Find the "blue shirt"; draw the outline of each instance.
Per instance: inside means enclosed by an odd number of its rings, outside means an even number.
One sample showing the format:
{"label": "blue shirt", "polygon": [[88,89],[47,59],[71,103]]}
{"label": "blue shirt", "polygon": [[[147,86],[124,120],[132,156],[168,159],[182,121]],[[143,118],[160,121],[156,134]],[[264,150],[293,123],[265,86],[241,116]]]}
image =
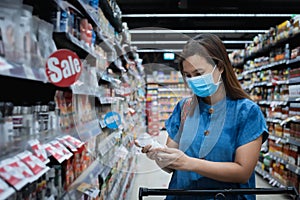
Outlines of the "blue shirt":
{"label": "blue shirt", "polygon": [[[265,120],[260,108],[256,103],[248,99],[231,100],[227,96],[226,101],[226,111],[223,128],[219,137],[219,138],[211,151],[203,158],[210,161],[223,162],[234,162],[235,154],[237,148],[250,142],[256,139],[263,134],[263,142],[267,139],[268,133]],[[255,188],[255,172],[253,172],[248,182],[244,184],[223,182],[204,177],[194,172],[177,170],[173,172],[171,180],[169,184],[169,189],[223,189],[246,188]],[[209,110],[212,106],[207,104],[200,100],[199,105],[200,114],[199,115],[200,119],[196,135],[193,139],[191,144],[183,151],[189,156],[199,158],[199,151],[205,137],[204,131],[207,130],[211,114]],[[170,138],[171,138],[180,145],[180,137],[178,137],[178,133],[181,117],[181,110],[184,99],[182,99],[176,106],[168,119],[165,123],[165,126]],[[167,196],[166,200],[185,199],[213,199],[213,196],[211,197],[176,196]],[[227,199],[255,199],[255,195],[240,195],[233,197],[227,197]],[[218,112],[218,108],[214,104],[214,112]]]}

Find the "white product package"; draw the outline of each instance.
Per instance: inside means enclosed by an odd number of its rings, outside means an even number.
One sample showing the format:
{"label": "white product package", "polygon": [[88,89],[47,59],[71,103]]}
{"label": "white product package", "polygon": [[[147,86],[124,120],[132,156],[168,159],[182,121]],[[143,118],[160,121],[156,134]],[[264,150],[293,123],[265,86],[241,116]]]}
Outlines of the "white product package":
{"label": "white product package", "polygon": [[153,146],[150,148],[158,148],[163,147],[161,148],[165,147],[165,146],[161,144],[150,135],[148,133],[144,133],[140,135],[139,135],[136,140],[136,141],[140,147],[146,147],[144,146],[149,145]]}

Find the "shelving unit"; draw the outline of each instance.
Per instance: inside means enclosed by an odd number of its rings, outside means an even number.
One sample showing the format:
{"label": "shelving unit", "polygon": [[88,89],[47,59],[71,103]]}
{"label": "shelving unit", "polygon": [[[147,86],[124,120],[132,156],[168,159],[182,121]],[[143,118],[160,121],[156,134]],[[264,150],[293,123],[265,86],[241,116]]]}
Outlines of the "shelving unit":
{"label": "shelving unit", "polygon": [[[125,198],[134,176],[135,163],[135,152],[133,139],[140,133],[145,132],[145,91],[141,86],[145,84],[142,64],[130,43],[130,39],[125,37],[129,33],[127,28],[123,26],[120,17],[120,11],[115,1],[103,1],[95,6],[79,0],[61,1],[52,0],[48,6],[36,0],[28,0],[23,3],[31,7],[37,24],[42,23],[49,27],[47,42],[54,44],[48,53],[60,49],[69,49],[78,55],[82,63],[82,71],[77,81],[68,87],[59,87],[54,85],[49,81],[45,71],[45,63],[48,55],[41,55],[37,58],[39,62],[20,62],[4,55],[0,57],[0,79],[2,94],[0,98],[0,132],[1,136],[0,147],[0,199],[25,199],[29,198],[44,199],[81,199],[89,197],[94,200]],[[37,176],[29,179],[32,170],[25,161],[21,167],[11,165],[12,159],[17,162],[22,163],[21,156],[25,152],[30,152],[32,163],[43,169]],[[91,41],[84,37],[80,27],[81,23],[88,23],[91,27]],[[120,122],[114,127],[109,126],[112,121],[107,118],[111,112],[120,117]],[[94,193],[92,196],[79,189],[87,184]],[[21,9],[22,4],[16,0],[16,9]],[[11,23],[17,31],[20,28],[17,23]],[[128,53],[134,55],[133,60],[127,57]],[[129,48],[130,52],[123,50],[125,44]],[[21,179],[14,183],[9,179]],[[33,37],[38,33],[30,30]],[[34,45],[38,45],[38,41],[32,41]],[[73,23],[75,18],[80,24]],[[13,89],[7,88],[9,84]],[[59,16],[61,21],[57,22]],[[17,47],[14,51],[18,52]]]}
{"label": "shelving unit", "polygon": [[178,74],[179,72],[172,71],[170,72],[164,72],[163,74],[161,71],[159,76],[155,75],[158,74],[155,70],[152,74],[148,75],[147,80],[147,85],[148,121],[148,127],[151,131],[149,132],[158,132],[161,130],[165,129],[165,122],[173,111],[174,108],[180,99],[187,96],[191,95],[191,91],[185,86],[180,74]]}
{"label": "shelving unit", "polygon": [[239,63],[234,63],[235,68],[238,73],[238,77],[243,87],[258,104],[261,108],[266,118],[267,123],[270,135],[267,142],[268,148],[268,152],[261,152],[260,160],[256,167],[256,172],[261,175],[273,186],[281,187],[286,186],[293,186],[300,191],[300,185],[299,181],[300,171],[300,151],[299,118],[300,114],[299,109],[300,94],[299,92],[300,82],[298,70],[300,69],[300,57],[297,49],[300,47],[299,16],[295,16],[291,21],[291,26],[286,27],[281,24],[276,27],[276,34],[271,35],[267,33],[259,36],[260,42],[252,43],[241,52],[234,53],[241,53],[239,57],[243,57],[243,61]]}

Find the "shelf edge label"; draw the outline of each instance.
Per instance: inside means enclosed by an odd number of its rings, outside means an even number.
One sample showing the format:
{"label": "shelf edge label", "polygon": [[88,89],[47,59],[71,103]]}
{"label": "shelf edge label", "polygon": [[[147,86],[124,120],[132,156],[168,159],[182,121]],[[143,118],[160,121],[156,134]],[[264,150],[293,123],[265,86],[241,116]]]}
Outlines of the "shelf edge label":
{"label": "shelf edge label", "polygon": [[121,123],[121,115],[120,117],[119,113],[115,112],[109,112],[105,115],[104,120],[104,122],[107,127],[111,129],[117,129]]}

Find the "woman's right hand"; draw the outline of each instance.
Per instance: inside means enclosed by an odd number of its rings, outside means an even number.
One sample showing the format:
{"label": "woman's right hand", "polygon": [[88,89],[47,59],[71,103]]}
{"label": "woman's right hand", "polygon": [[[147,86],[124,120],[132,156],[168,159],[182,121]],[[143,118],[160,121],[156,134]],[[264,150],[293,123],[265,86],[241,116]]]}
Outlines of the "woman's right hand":
{"label": "woman's right hand", "polygon": [[143,147],[139,145],[139,143],[135,140],[134,142],[136,146],[142,148],[141,152],[146,154],[147,157],[152,160],[155,160],[156,156],[156,152],[154,152],[150,150],[152,146],[151,145],[147,145]]}

